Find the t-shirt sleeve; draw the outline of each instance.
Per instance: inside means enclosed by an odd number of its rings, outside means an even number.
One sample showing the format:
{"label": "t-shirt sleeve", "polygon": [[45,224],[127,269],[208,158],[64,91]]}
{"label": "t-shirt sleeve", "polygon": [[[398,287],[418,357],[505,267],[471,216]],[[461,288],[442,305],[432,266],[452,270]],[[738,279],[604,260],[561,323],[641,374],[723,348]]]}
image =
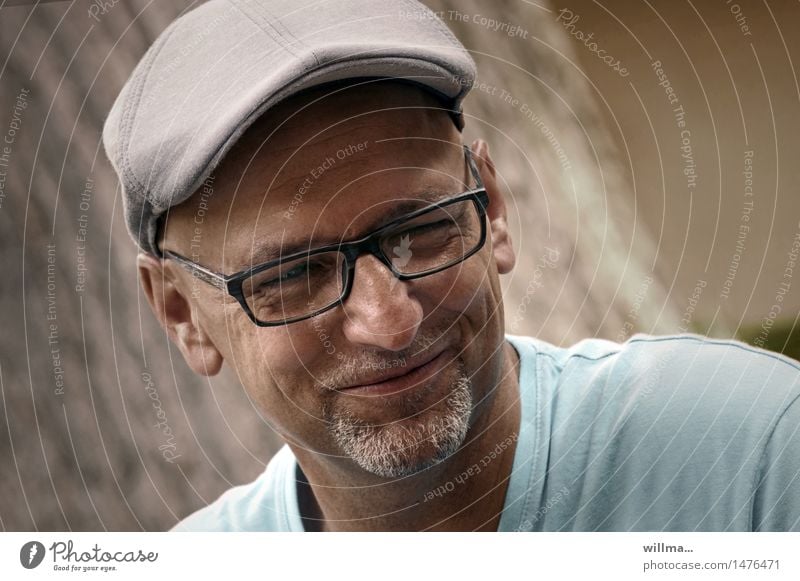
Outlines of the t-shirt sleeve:
{"label": "t-shirt sleeve", "polygon": [[753,529],[760,531],[800,531],[800,395],[789,405],[778,420],[765,448],[760,467],[758,480],[753,503]]}

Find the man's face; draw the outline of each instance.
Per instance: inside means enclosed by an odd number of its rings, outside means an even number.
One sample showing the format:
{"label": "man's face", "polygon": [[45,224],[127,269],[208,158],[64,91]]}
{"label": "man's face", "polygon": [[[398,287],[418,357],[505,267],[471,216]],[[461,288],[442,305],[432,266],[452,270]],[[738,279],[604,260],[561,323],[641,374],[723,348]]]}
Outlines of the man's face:
{"label": "man's face", "polygon": [[[236,372],[248,393],[270,424],[292,444],[297,454],[328,464],[352,468],[352,462],[379,477],[410,475],[454,453],[500,382],[503,337],[501,296],[491,230],[482,251],[445,271],[415,280],[399,281],[376,257],[366,254],[357,259],[352,289],[344,303],[313,318],[280,327],[257,327],[234,299],[186,274],[170,260],[165,266],[192,307],[192,322]],[[468,190],[476,185],[465,161],[458,130],[430,96],[408,85],[388,84],[345,91],[324,97],[317,93],[286,103],[253,126],[216,171],[212,194],[196,195],[170,212],[162,247],[191,258],[213,270],[229,274],[294,251],[360,238],[407,211]],[[392,260],[408,261],[415,251],[413,239],[394,246]],[[503,200],[490,199],[490,214]]]}

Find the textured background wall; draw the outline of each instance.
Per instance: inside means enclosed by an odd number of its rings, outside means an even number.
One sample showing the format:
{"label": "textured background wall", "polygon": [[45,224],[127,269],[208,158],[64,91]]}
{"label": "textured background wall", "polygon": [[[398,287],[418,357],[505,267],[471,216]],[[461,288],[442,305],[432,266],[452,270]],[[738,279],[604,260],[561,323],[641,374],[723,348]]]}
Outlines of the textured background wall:
{"label": "textured background wall", "polygon": [[[429,1],[472,53],[480,70],[479,85],[467,102],[468,137],[486,136],[509,192],[512,229],[520,259],[518,270],[504,278],[508,330],[566,344],[591,335],[621,340],[636,331],[669,332],[714,322],[713,333],[731,336],[746,322],[758,326],[770,312],[785,269],[798,224],[797,114],[800,95],[792,62],[800,56],[789,31],[800,22],[797,4],[739,3],[753,29],[748,37],[726,3],[694,9],[692,3],[571,3],[571,15],[545,2]],[[0,317],[0,529],[162,530],[232,486],[257,476],[279,444],[228,371],[208,381],[192,375],[156,324],[138,288],[134,248],[124,229],[116,180],[99,144],[102,122],[116,94],[151,41],[191,2],[121,1],[93,19],[85,2],[0,7],[0,139],[12,139],[0,153],[0,259],[3,269]],[[744,145],[755,151],[756,213],[727,299],[720,298],[742,226]],[[698,178],[696,192],[689,191],[675,114],[650,64],[659,58],[686,111]],[[800,294],[798,282],[788,288],[781,317],[795,325]],[[625,76],[596,57],[601,48],[618,60]],[[691,299],[698,279],[706,281],[700,297]],[[594,35],[590,41],[577,39],[576,31]]]}

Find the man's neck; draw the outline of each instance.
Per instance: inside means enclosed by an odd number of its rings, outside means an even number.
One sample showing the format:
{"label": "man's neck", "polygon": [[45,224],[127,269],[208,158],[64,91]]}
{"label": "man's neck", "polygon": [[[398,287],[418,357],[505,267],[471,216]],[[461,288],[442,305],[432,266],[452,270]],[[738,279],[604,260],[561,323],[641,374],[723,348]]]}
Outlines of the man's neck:
{"label": "man's neck", "polygon": [[409,477],[377,485],[365,486],[359,482],[339,482],[325,486],[316,484],[323,480],[314,473],[318,465],[305,463],[313,484],[309,484],[303,473],[298,480],[298,503],[305,530],[345,530],[402,531],[437,530],[471,531],[476,530],[497,531],[512,468],[520,424],[519,359],[515,349],[505,341],[501,379],[494,395],[471,428],[461,449],[446,460],[431,468]]}

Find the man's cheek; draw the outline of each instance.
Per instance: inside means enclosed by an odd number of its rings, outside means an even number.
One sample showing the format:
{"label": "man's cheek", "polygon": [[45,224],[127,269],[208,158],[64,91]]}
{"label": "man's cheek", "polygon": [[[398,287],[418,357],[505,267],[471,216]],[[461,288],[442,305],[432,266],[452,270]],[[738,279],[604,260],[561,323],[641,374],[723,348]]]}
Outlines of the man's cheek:
{"label": "man's cheek", "polygon": [[257,369],[262,381],[276,384],[282,389],[290,384],[292,377],[295,383],[303,381],[306,365],[301,359],[302,348],[294,349],[281,345],[260,344],[258,350],[258,354],[251,358],[253,368]]}
{"label": "man's cheek", "polygon": [[248,320],[244,326],[232,326],[232,338],[238,345],[242,353],[246,353],[250,361],[262,363],[278,369],[297,365],[298,359],[308,347],[308,333],[303,331],[303,323],[271,327],[259,327]]}
{"label": "man's cheek", "polygon": [[481,260],[469,260],[431,277],[442,277],[437,281],[438,293],[438,303],[444,308],[450,311],[463,312],[474,308],[483,301],[481,297],[486,291],[489,283],[486,268]]}
{"label": "man's cheek", "polygon": [[247,391],[264,415],[272,420],[278,420],[294,409],[306,409],[311,405],[307,400],[307,388],[306,373],[301,366],[290,367],[285,359],[279,359],[262,357],[249,358],[250,364],[243,361],[239,362],[240,376],[247,387]]}

